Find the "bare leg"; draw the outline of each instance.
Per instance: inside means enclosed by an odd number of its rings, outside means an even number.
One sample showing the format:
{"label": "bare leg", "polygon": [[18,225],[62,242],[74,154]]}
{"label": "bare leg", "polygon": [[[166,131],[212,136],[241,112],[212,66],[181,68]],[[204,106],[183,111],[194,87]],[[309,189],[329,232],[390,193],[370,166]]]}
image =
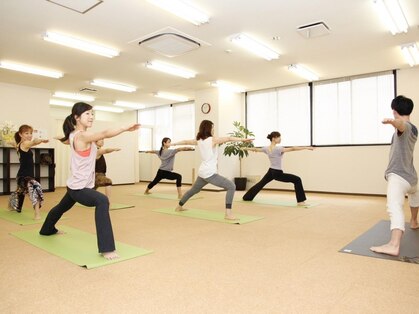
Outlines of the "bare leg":
{"label": "bare leg", "polygon": [[118,259],[119,257],[119,255],[115,252],[117,251],[114,251],[110,252],[105,252],[101,253],[104,258],[108,260]]}
{"label": "bare leg", "polygon": [[419,229],[419,226],[417,218],[418,212],[419,207],[410,207],[411,211],[411,215],[410,226],[411,229]]}
{"label": "bare leg", "polygon": [[178,197],[178,199],[181,199],[182,198],[182,194],[181,187],[177,187]]}
{"label": "bare leg", "polygon": [[144,193],[146,195],[151,194],[150,190],[151,189],[147,188]]}
{"label": "bare leg", "polygon": [[41,203],[37,202],[34,207],[35,214],[34,215],[34,220],[39,220],[41,219],[40,208],[40,204]]}
{"label": "bare leg", "polygon": [[403,235],[403,231],[399,229],[393,229],[391,232],[391,237],[390,242],[381,246],[371,247],[370,250],[374,251],[374,252],[386,254],[394,256],[398,256],[399,255],[400,245],[401,239]]}
{"label": "bare leg", "polygon": [[109,200],[109,204],[112,202],[110,201],[111,195],[111,186],[109,185],[107,186],[105,186],[105,195],[107,196]]}

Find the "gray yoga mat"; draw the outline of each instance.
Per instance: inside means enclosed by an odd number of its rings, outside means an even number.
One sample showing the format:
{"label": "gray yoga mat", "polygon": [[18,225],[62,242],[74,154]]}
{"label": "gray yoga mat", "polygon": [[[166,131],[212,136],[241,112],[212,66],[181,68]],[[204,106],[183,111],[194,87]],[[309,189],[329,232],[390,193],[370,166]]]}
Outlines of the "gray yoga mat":
{"label": "gray yoga mat", "polygon": [[342,248],[339,252],[365,256],[384,259],[400,261],[419,264],[419,229],[412,230],[407,222],[405,225],[405,232],[401,244],[400,253],[398,257],[374,252],[368,249],[373,246],[379,246],[388,242],[390,238],[390,221],[382,220],[375,225],[346,246]]}

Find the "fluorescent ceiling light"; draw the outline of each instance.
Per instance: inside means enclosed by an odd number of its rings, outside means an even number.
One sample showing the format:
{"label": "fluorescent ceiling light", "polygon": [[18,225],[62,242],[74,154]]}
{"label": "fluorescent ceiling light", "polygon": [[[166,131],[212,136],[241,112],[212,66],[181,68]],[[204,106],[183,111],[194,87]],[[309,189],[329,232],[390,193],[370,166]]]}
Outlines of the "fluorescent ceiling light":
{"label": "fluorescent ceiling light", "polygon": [[188,97],[175,94],[163,92],[158,92],[153,96],[157,97],[171,100],[175,100],[181,102],[189,100],[189,98]]}
{"label": "fluorescent ceiling light", "polygon": [[196,73],[193,72],[189,70],[175,66],[163,62],[157,61],[149,61],[144,65],[148,68],[156,70],[173,75],[189,79],[190,78],[196,77]]}
{"label": "fluorescent ceiling light", "polygon": [[418,47],[416,43],[410,43],[408,44],[402,45],[401,48],[403,55],[410,66],[419,65],[419,51]]}
{"label": "fluorescent ceiling light", "polygon": [[112,48],[107,47],[94,43],[85,41],[85,40],[74,38],[67,35],[57,33],[53,32],[47,32],[43,37],[44,40],[80,50],[91,53],[111,58],[119,55],[119,51]]}
{"label": "fluorescent ceiling light", "polygon": [[36,68],[31,66],[5,61],[0,61],[0,68],[23,72],[33,74],[50,77],[53,78],[61,78],[63,75],[63,73],[55,71],[38,68]]}
{"label": "fluorescent ceiling light", "polygon": [[407,32],[409,27],[402,9],[400,5],[398,0],[373,0],[378,13],[383,21],[387,26],[392,34],[394,35],[398,33]]}
{"label": "fluorescent ceiling light", "polygon": [[128,108],[136,110],[142,109],[146,107],[144,104],[135,103],[131,102],[119,101],[115,101],[114,104],[116,106]]}
{"label": "fluorescent ceiling light", "polygon": [[233,85],[224,81],[217,80],[217,81],[210,82],[210,85],[218,88],[227,90],[238,93],[245,92],[245,89],[242,87],[235,85]]}
{"label": "fluorescent ceiling light", "polygon": [[273,59],[277,59],[279,58],[279,54],[270,48],[258,42],[247,35],[245,34],[238,34],[231,39],[232,42],[265,59],[269,61]]}
{"label": "fluorescent ceiling light", "polygon": [[318,75],[314,73],[310,70],[298,64],[292,64],[288,66],[288,70],[289,70],[304,78],[309,81],[314,81],[319,80],[319,79]]}
{"label": "fluorescent ceiling light", "polygon": [[116,108],[105,106],[95,106],[94,105],[93,110],[99,111],[103,111],[116,113],[120,113],[124,112],[124,110],[120,108]]}
{"label": "fluorescent ceiling light", "polygon": [[165,10],[198,26],[205,23],[209,23],[209,16],[205,13],[189,5],[182,1],[178,0],[147,0],[151,3]]}
{"label": "fluorescent ceiling light", "polygon": [[118,83],[111,82],[102,80],[93,80],[91,83],[91,85],[103,87],[111,89],[113,89],[128,92],[132,92],[136,91],[136,87],[122,84]]}
{"label": "fluorescent ceiling light", "polygon": [[93,96],[80,94],[78,93],[57,92],[56,92],[53,95],[53,97],[55,97],[67,99],[83,101],[91,102],[95,100],[95,99]]}
{"label": "fluorescent ceiling light", "polygon": [[50,99],[50,100],[49,104],[51,105],[58,106],[69,107],[73,107],[74,103],[72,102],[66,101],[55,99]]}

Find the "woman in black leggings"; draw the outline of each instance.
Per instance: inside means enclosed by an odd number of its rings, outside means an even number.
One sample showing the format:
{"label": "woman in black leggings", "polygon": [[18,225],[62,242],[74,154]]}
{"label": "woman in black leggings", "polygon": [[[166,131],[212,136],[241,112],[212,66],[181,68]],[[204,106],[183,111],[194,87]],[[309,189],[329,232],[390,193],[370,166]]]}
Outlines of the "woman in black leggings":
{"label": "woman in black leggings", "polygon": [[254,198],[264,186],[273,180],[284,182],[290,182],[294,184],[297,202],[299,206],[304,206],[306,198],[301,178],[295,175],[282,172],[282,157],[284,153],[293,151],[304,150],[313,150],[313,147],[291,147],[287,148],[280,146],[275,146],[281,142],[281,134],[276,131],[270,133],[267,137],[271,142],[269,146],[258,148],[244,148],[249,151],[262,152],[268,155],[271,165],[264,177],[256,184],[251,188],[248,191],[243,197],[243,201],[252,201]]}
{"label": "woman in black leggings", "polygon": [[157,155],[161,161],[161,164],[157,173],[153,181],[148,184],[147,188],[143,194],[151,194],[150,190],[158,183],[163,179],[176,180],[176,185],[179,199],[182,198],[181,185],[182,187],[182,177],[180,174],[173,172],[174,163],[175,155],[180,151],[190,151],[195,149],[188,147],[182,147],[174,149],[169,149],[171,145],[171,139],[166,137],[162,139],[161,147],[159,151],[148,151],[145,153],[153,153]]}

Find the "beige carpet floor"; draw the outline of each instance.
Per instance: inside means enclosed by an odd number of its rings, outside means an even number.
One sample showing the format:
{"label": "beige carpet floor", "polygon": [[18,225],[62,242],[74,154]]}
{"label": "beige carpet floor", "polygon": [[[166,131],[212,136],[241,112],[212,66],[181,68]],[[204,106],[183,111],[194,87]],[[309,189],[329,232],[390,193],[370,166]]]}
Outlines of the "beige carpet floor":
{"label": "beige carpet floor", "polygon": [[[0,219],[0,313],[7,313],[412,313],[419,313],[419,265],[340,253],[340,249],[370,228],[381,219],[387,219],[385,208],[385,197],[333,195],[308,193],[308,200],[320,204],[310,208],[281,207],[234,203],[233,211],[241,214],[263,216],[265,219],[242,225],[234,225],[167,215],[152,212],[153,208],[175,207],[177,201],[139,197],[132,194],[144,191],[145,183],[133,185],[114,186],[112,202],[136,205],[134,207],[111,212],[115,238],[121,242],[153,250],[153,254],[90,270],[85,269],[30,245],[10,235],[10,232],[40,228],[36,225],[22,226]],[[67,214],[62,224],[95,234],[93,210],[74,206]],[[203,198],[189,202],[185,206],[223,212],[225,192],[200,192]],[[65,190],[59,187],[54,193],[45,193],[46,201],[42,209],[45,213],[60,200]],[[295,200],[292,192],[262,191],[260,195],[290,201]],[[177,193],[173,184],[159,184],[152,190],[156,193]],[[0,196],[0,207],[7,206],[7,196]],[[236,192],[235,199],[240,199],[244,192]]]}

